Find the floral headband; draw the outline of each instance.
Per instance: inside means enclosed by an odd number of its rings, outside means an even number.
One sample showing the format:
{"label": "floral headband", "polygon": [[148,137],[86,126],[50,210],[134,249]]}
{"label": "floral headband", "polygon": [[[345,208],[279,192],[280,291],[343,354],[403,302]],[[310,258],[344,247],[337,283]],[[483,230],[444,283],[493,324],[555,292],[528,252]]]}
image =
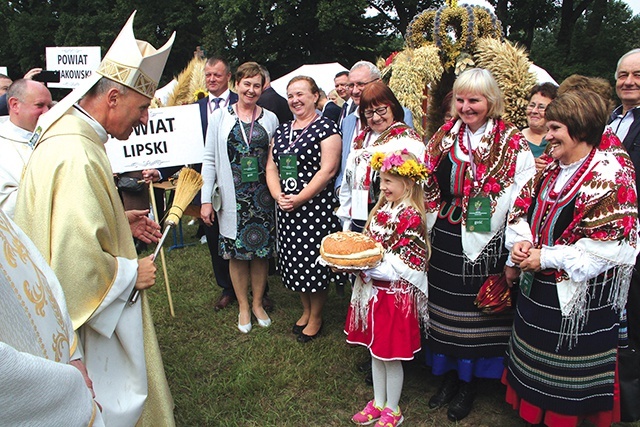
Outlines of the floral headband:
{"label": "floral headband", "polygon": [[428,172],[426,167],[404,148],[403,150],[390,153],[379,152],[375,152],[371,159],[371,167],[375,170],[382,172],[386,172],[403,177],[409,178],[418,183],[422,182],[427,179]]}

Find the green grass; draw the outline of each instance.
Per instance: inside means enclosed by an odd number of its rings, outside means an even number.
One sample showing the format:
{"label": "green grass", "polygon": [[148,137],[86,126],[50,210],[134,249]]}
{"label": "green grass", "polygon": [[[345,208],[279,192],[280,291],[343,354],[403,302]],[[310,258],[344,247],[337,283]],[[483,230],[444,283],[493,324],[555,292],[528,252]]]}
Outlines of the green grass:
{"label": "green grass", "polygon": [[[245,336],[237,330],[237,303],[218,313],[212,308],[219,295],[219,289],[214,281],[207,245],[198,244],[166,253],[168,271],[176,317],[170,316],[161,267],[158,260],[158,281],[149,294],[166,373],[175,403],[175,419],[179,427],[214,426],[351,426],[350,417],[373,398],[373,389],[365,384],[363,375],[355,367],[368,357],[365,348],[346,345],[343,328],[350,296],[338,297],[332,284],[325,310],[322,336],[311,343],[299,344],[290,330],[302,311],[298,295],[284,288],[278,277],[269,277],[270,293],[276,305],[271,315],[273,326],[265,329],[258,327],[255,321],[253,330]],[[405,382],[400,405],[405,417],[404,427],[444,427],[457,425],[446,420],[446,409],[429,413],[426,403],[440,383],[418,359],[405,365]],[[504,401],[504,387],[496,381],[483,381],[471,415],[457,426],[517,427],[526,425]],[[194,242],[195,227],[185,226],[185,241]]]}

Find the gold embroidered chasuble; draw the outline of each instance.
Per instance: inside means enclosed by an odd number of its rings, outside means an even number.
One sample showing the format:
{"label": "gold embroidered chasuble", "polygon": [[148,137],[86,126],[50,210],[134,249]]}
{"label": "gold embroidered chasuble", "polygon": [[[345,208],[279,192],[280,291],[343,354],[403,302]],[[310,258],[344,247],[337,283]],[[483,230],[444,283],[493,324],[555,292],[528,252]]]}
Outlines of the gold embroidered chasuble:
{"label": "gold embroidered chasuble", "polygon": [[103,426],[102,419],[80,372],[68,364],[76,345],[74,332],[67,311],[62,290],[53,272],[26,236],[8,217],[4,212],[0,211],[0,329],[0,406],[0,425],[40,425]]}
{"label": "gold embroidered chasuble", "polygon": [[[29,161],[20,187],[16,209],[16,221],[29,235],[57,275],[63,288],[74,329],[80,330],[86,365],[96,390],[96,400],[103,405],[106,424],[132,425],[140,418],[138,425],[173,425],[173,402],[168,388],[148,302],[144,291],[139,303],[129,308],[124,303],[135,282],[137,274],[137,257],[129,225],[114,182],[110,164],[104,146],[106,135],[99,135],[89,118],[73,108],[43,133]],[[143,403],[146,410],[140,419]]]}

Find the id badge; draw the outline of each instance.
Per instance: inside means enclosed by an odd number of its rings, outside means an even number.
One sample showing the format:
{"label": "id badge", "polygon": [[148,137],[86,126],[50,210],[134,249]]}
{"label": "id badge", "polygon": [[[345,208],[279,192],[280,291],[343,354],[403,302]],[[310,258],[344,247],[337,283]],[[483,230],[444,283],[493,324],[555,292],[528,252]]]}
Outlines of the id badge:
{"label": "id badge", "polygon": [[520,291],[523,295],[528,296],[529,296],[534,278],[534,274],[531,272],[525,272],[521,273],[519,285]]}
{"label": "id badge", "polygon": [[366,221],[368,218],[368,206],[369,190],[362,189],[352,190],[352,200],[351,213],[352,219]]}
{"label": "id badge", "polygon": [[491,232],[491,200],[487,197],[471,197],[468,204],[466,223],[466,230],[472,232]]}
{"label": "id badge", "polygon": [[245,157],[241,158],[241,165],[242,181],[243,183],[254,182],[258,181],[258,174],[259,176],[258,167],[258,161],[257,157],[250,156],[252,157]]}
{"label": "id badge", "polygon": [[280,176],[281,180],[286,180],[290,178],[296,179],[298,178],[297,161],[297,155],[281,155],[279,158],[279,162]]}

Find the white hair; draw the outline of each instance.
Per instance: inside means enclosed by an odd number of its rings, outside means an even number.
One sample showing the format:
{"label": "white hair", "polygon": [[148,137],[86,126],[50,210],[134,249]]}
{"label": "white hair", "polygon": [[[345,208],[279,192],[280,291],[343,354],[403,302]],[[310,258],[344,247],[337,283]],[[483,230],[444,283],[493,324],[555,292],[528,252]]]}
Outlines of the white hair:
{"label": "white hair", "polygon": [[620,66],[623,60],[629,56],[639,53],[640,53],[640,48],[636,48],[629,51],[622,56],[617,63],[616,70],[614,76],[615,79],[617,79]]}
{"label": "white hair", "polygon": [[350,72],[353,72],[355,69],[363,67],[369,68],[368,69],[372,78],[376,79],[380,79],[381,77],[381,73],[379,69],[372,63],[368,61],[362,60],[357,62],[351,67]]}

